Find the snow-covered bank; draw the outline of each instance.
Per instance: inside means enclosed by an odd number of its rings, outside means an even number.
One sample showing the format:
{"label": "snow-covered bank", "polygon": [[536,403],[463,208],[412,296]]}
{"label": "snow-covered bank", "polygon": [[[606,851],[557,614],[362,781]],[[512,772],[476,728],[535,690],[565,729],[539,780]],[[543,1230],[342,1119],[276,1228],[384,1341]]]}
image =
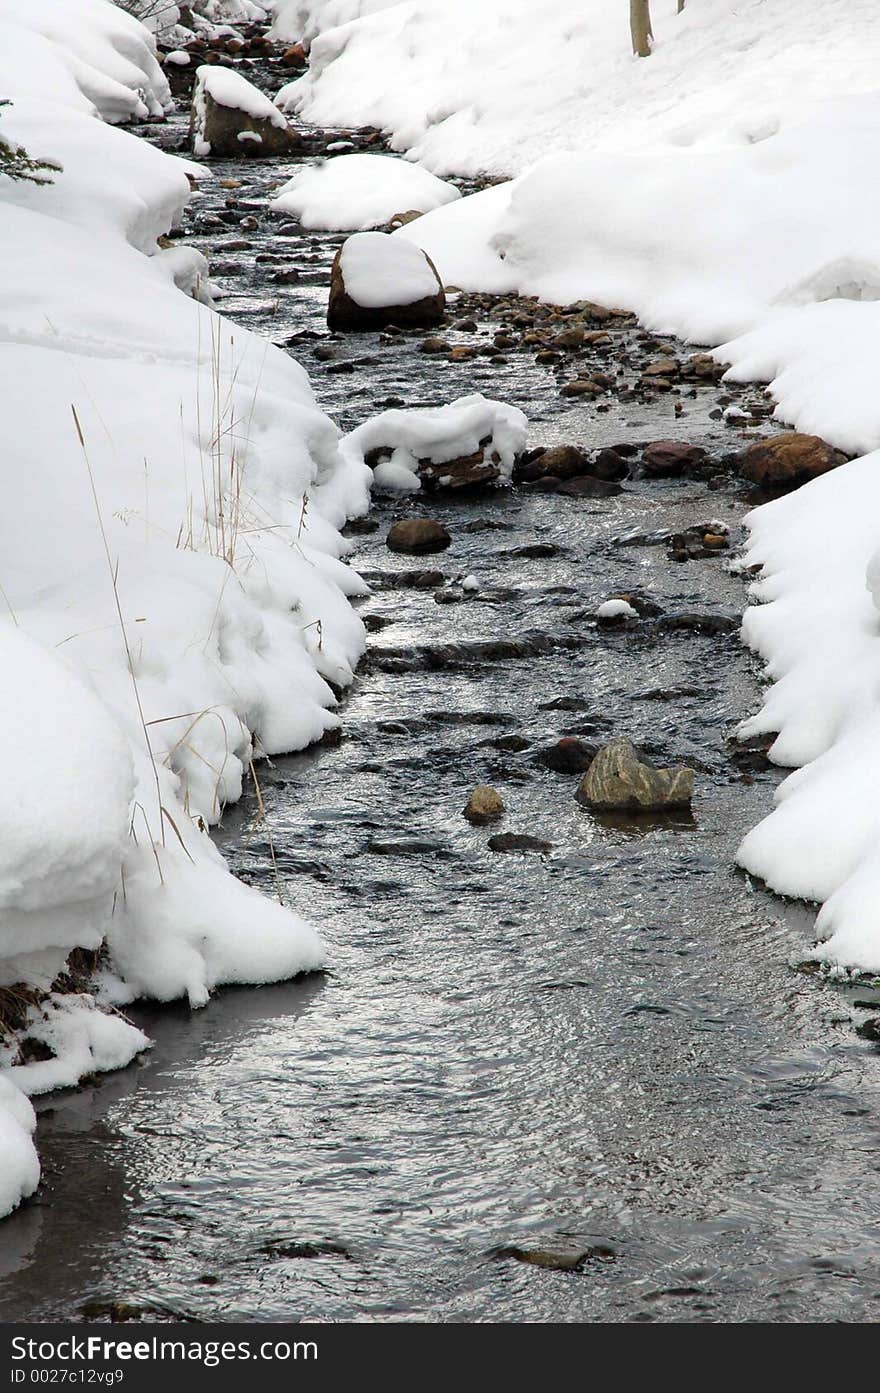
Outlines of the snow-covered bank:
{"label": "snow-covered bank", "polygon": [[880,559],[877,520],[880,503],[880,451],[875,451],[748,515],[751,536],[745,564],[761,564],[762,576],[752,588],[759,603],[745,612],[744,637],[765,659],[773,685],[761,711],[744,724],[743,735],[779,732],[770,754],[779,764],[801,766],[780,785],[775,811],[747,836],[739,852],[742,864],[782,893],[822,903],[817,925],[820,958],[833,966],[880,970],[880,815],[875,792],[880,775]]}
{"label": "snow-covered bank", "polygon": [[[363,646],[363,629],[347,601],[363,584],[343,563],[339,524],[368,505],[369,470],[338,449],[339,431],[316,408],[305,373],[279,350],[224,321],[176,287],[204,276],[198,254],[156,245],[190,197],[189,167],[104,122],[162,111],[168,92],[145,32],[104,0],[42,5],[19,21],[19,6],[1,0],[0,91],[14,97],[0,119],[3,138],[63,167],[46,186],[0,177],[0,255],[4,284],[0,331],[5,502],[0,528],[3,686],[0,698],[9,769],[0,810],[0,988],[49,989],[73,948],[108,948],[102,991],[105,1001],[186,995],[197,1006],[218,983],[273,980],[321,966],[325,952],[315,932],[293,912],[232,878],[206,832],[225,802],[238,796],[253,754],[300,748],[336,723],[334,688],[346,684]],[[90,995],[29,1001],[16,1034],[3,1027],[0,1060],[9,1081],[36,1092],[128,1061],[147,1041],[120,1017],[96,1011]],[[34,1153],[3,1085],[0,1172],[20,1177],[5,1188],[2,1210],[32,1187]],[[19,1062],[18,1040],[27,1034],[42,1047]]]}
{"label": "snow-covered bank", "polygon": [[627,5],[600,0],[479,0],[279,0],[273,31],[279,38],[311,40],[310,71],[286,89],[283,100],[319,125],[376,125],[390,135],[394,149],[404,150],[434,172],[517,174],[549,152],[601,150],[641,152],[650,147],[721,148],[762,138],[772,128],[794,122],[827,96],[873,90],[876,84],[875,41],[878,9],[872,0],[694,0],[678,15],[677,0],[651,0],[655,45],[650,61],[631,58]]}

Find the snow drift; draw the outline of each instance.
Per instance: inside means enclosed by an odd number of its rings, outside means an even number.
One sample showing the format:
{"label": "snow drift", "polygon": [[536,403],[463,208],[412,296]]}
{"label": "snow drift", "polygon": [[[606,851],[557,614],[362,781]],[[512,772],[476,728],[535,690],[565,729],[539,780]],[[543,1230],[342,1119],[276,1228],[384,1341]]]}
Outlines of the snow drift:
{"label": "snow drift", "polygon": [[281,188],[271,205],[276,211],[295,215],[307,229],[357,231],[380,227],[400,213],[415,211],[424,213],[459,199],[460,193],[454,186],[403,160],[385,155],[354,154],[337,156],[330,160],[302,168]]}

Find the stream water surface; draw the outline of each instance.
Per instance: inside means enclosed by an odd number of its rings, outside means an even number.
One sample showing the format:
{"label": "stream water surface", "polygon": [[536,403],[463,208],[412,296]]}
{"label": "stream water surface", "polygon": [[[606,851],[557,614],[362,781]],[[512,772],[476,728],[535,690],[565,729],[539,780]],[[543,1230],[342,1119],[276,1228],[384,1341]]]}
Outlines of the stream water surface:
{"label": "stream water surface", "polygon": [[[369,654],[343,706],[342,741],[274,761],[261,772],[264,819],[252,795],[227,813],[217,838],[237,873],[286,899],[320,926],[331,948],[327,975],[271,987],[222,991],[206,1010],[141,1007],[132,1013],[156,1046],[131,1069],[38,1103],[45,1185],[0,1231],[0,1319],[51,1319],[120,1313],[119,1302],[148,1319],[588,1321],[875,1321],[880,1315],[880,1054],[852,1032],[851,1007],[877,992],[837,988],[790,965],[805,955],[813,916],[770,897],[734,867],[738,839],[769,809],[778,772],[730,744],[735,724],[761,700],[758,672],[736,633],[745,590],[718,554],[676,563],[654,537],[718,517],[737,539],[745,501],[738,487],[677,479],[625,482],[622,495],[596,501],[509,489],[461,500],[378,502],[352,560],[374,587],[360,608],[369,628]],[[287,346],[312,372],[319,403],[347,427],[391,401],[426,406],[478,389],[526,409],[534,443],[616,444],[674,436],[704,444],[719,457],[741,442],[719,415],[712,383],[683,398],[611,399],[604,413],[560,398],[556,377],[526,354],[452,364],[419,354],[413,337],[328,339],[323,321],[329,261],[338,241],[266,216],[266,195],[289,167],[255,162],[218,165],[184,232],[210,255],[226,312]],[[687,761],[698,771],[693,817],[642,822],[594,818],[574,800],[579,775],[546,768],[540,753],[566,734],[591,743],[626,734],[661,762]],[[460,815],[470,789],[484,781],[499,787],[509,811],[498,830],[537,836],[553,846],[546,854],[496,852]],[[415,563],[384,547],[389,521],[410,512],[440,517],[454,537],[447,553]],[[618,629],[596,627],[594,606],[619,590],[646,596],[661,614]],[[636,328],[620,332],[618,362],[638,357]],[[444,574],[430,586],[413,585],[410,572],[431,566]],[[147,133],[173,146],[180,122]],[[479,583],[470,599],[455,584],[467,574]]]}

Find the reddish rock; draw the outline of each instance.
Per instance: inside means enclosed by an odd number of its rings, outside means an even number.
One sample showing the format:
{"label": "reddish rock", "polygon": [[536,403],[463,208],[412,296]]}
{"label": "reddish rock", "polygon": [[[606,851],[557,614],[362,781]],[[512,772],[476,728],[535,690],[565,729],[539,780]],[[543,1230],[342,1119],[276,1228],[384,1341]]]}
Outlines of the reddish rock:
{"label": "reddish rock", "polygon": [[702,463],[707,458],[707,451],[699,446],[671,440],[661,440],[648,445],[643,449],[641,464],[647,474],[658,476],[677,476]]}
{"label": "reddish rock", "polygon": [[532,482],[549,476],[562,480],[586,474],[590,469],[589,455],[578,447],[571,445],[561,445],[548,448],[517,470],[518,477],[527,482]]}
{"label": "reddish rock", "polygon": [[308,61],[304,46],[300,43],[296,43],[284,50],[281,56],[281,61],[285,66],[296,67],[306,66]]}
{"label": "reddish rock", "polygon": [[757,442],[746,449],[739,457],[739,473],[747,479],[764,487],[793,487],[825,473],[846,462],[846,456],[834,449],[820,437],[798,433],[786,433],[769,440]]}
{"label": "reddish rock", "polygon": [[395,522],[389,530],[386,541],[387,546],[393,551],[420,554],[437,552],[446,549],[451,543],[451,535],[443,525],[433,519],[421,518],[413,518]]}

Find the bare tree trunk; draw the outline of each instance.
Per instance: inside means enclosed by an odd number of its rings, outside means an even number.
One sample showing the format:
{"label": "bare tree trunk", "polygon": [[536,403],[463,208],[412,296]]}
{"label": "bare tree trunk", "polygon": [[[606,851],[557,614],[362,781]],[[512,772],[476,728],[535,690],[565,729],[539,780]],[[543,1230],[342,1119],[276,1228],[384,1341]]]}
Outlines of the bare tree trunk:
{"label": "bare tree trunk", "polygon": [[653,37],[651,24],[649,0],[630,0],[630,19],[633,51],[635,55],[642,57],[649,56]]}
{"label": "bare tree trunk", "polygon": [[685,0],[677,0],[677,13],[683,12],[685,5]]}

